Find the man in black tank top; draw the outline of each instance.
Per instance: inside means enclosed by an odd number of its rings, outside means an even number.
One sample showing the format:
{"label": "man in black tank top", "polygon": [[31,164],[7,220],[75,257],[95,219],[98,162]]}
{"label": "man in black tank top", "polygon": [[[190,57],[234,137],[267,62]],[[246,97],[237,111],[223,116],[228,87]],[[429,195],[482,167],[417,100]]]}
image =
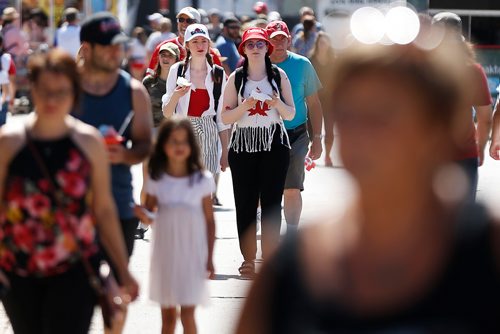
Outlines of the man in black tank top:
{"label": "man in black tank top", "polygon": [[132,253],[135,231],[138,225],[138,220],[135,216],[134,212],[131,165],[140,163],[148,156],[151,146],[151,135],[152,121],[149,96],[144,86],[138,81],[132,78],[120,69],[124,56],[124,43],[128,41],[128,37],[122,32],[117,19],[109,13],[98,13],[89,17],[82,25],[80,38],[82,42],[80,54],[84,60],[81,67],[83,96],[82,109],[75,116],[96,127],[105,126],[113,126],[125,139],[123,143],[108,145],[109,160],[111,164],[112,184],[113,195],[118,211],[129,257]]}

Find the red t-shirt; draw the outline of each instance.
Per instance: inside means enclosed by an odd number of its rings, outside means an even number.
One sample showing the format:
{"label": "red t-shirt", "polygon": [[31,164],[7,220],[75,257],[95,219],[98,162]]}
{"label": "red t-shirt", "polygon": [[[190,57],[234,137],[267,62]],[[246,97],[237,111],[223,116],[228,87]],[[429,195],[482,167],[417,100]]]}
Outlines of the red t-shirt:
{"label": "red t-shirt", "polygon": [[[180,53],[180,57],[179,61],[181,61],[185,59],[186,55],[186,50],[182,44],[179,41],[178,37],[172,39],[166,40],[157,45],[151,57],[148,68],[148,72],[152,72],[153,73],[155,72],[158,61],[158,56],[159,50],[162,45],[167,43],[170,42],[175,44],[179,47]],[[213,48],[209,48],[211,49],[209,51],[212,56],[214,64],[221,66],[222,66],[222,64],[219,57]]]}
{"label": "red t-shirt", "polygon": [[473,106],[486,106],[492,104],[492,101],[488,86],[486,74],[480,64],[476,63],[470,67],[470,78],[469,76],[470,84],[467,86],[470,87],[469,103],[464,107],[463,112],[467,114],[463,117],[467,117],[467,130],[464,142],[462,144],[459,148],[459,153],[456,160],[462,160],[472,158],[477,158],[479,155],[478,149],[476,128],[471,114]]}
{"label": "red t-shirt", "polygon": [[209,109],[210,105],[210,99],[209,94],[207,89],[198,89],[191,91],[191,93],[188,110],[188,116],[197,117],[201,117],[204,112]]}

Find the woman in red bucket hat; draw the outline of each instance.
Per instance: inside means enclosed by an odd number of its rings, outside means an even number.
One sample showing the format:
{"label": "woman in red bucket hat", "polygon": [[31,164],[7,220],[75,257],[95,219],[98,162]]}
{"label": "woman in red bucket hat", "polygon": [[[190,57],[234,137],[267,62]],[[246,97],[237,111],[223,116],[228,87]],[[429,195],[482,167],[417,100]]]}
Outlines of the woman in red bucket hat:
{"label": "woman in red bucket hat", "polygon": [[255,275],[256,243],[256,222],[257,208],[260,201],[262,216],[262,248],[263,258],[268,258],[278,244],[281,220],[281,201],[289,160],[289,141],[282,119],[290,120],[295,116],[295,110],[290,83],[285,72],[273,65],[269,57],[273,50],[265,31],[260,28],[250,28],[244,32],[238,51],[244,58],[243,66],[230,75],[224,94],[222,120],[226,124],[234,124],[229,147],[229,163],[232,173],[240,247],[244,260],[239,270],[242,277],[251,278]]}

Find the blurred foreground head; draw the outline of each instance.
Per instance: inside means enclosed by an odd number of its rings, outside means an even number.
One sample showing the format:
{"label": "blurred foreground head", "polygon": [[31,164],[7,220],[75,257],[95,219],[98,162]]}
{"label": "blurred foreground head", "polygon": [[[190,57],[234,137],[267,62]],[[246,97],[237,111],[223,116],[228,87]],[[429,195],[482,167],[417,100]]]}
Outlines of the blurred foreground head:
{"label": "blurred foreground head", "polygon": [[420,48],[415,42],[407,45],[353,45],[338,57],[332,75],[332,86],[328,88],[333,92],[333,106],[340,137],[340,152],[345,166],[359,182],[374,178],[390,178],[429,171],[452,160],[456,151],[456,140],[460,133],[456,120],[459,108],[466,97],[463,84],[467,82],[467,72],[463,62],[452,45],[440,45],[431,49]]}

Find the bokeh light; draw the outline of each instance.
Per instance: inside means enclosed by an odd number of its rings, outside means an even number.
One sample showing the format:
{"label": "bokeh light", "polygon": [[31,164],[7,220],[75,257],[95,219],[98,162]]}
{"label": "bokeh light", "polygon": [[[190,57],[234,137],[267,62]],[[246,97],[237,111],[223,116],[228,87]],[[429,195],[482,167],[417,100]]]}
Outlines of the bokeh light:
{"label": "bokeh light", "polygon": [[384,14],[378,9],[371,7],[362,7],[355,11],[352,15],[350,22],[351,34],[359,41],[366,44],[374,44],[382,40],[386,31],[386,22]]}
{"label": "bokeh light", "polygon": [[409,44],[416,38],[419,32],[420,24],[417,14],[412,9],[405,7],[399,6],[390,9],[385,16],[386,24],[385,23],[387,37],[393,42],[397,44]]}

